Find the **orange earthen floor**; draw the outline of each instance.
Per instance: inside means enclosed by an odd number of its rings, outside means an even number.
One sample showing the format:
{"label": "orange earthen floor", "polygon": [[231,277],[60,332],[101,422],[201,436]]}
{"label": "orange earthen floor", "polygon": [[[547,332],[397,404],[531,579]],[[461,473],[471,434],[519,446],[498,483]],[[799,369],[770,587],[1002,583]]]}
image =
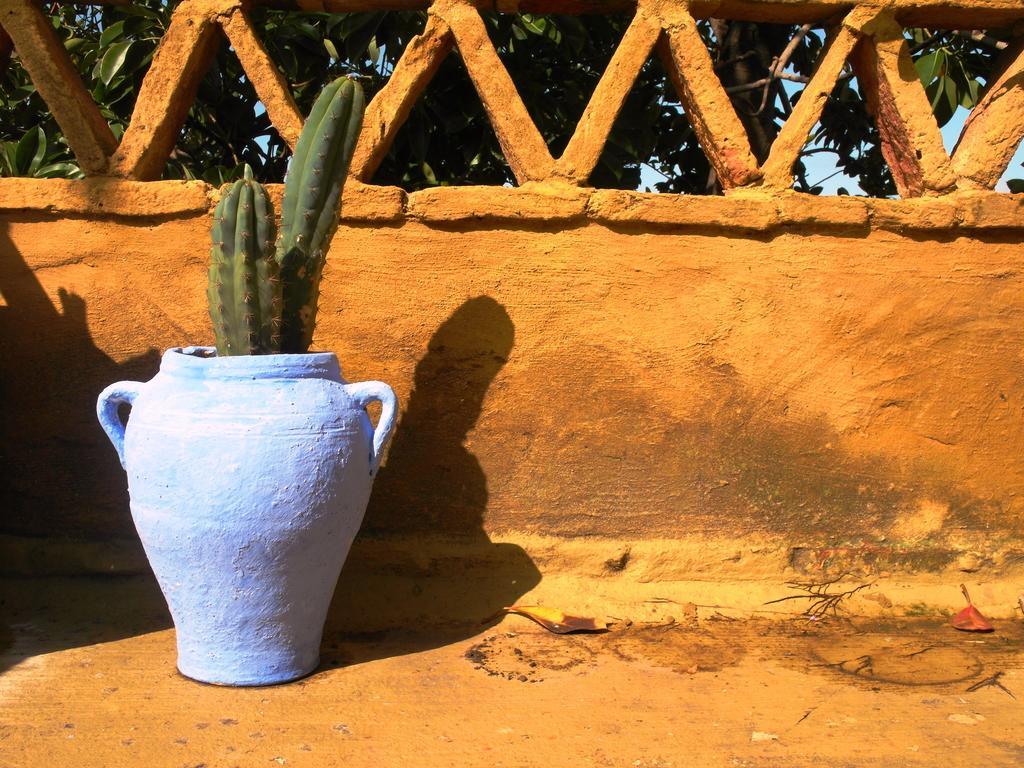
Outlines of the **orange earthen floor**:
{"label": "orange earthen floor", "polygon": [[1017,766],[1024,764],[1024,621],[1006,619],[989,635],[960,634],[938,619],[738,619],[681,605],[673,618],[650,624],[620,622],[604,635],[553,636],[522,617],[507,617],[494,626],[410,626],[403,630],[376,633],[333,627],[325,638],[323,667],[304,681],[272,688],[232,689],[195,684],[174,672],[174,633],[156,587],[147,579],[10,579],[0,583],[0,763],[4,768],[122,766],[197,768],[272,766],[417,766],[618,766],[637,768],[687,766]]}

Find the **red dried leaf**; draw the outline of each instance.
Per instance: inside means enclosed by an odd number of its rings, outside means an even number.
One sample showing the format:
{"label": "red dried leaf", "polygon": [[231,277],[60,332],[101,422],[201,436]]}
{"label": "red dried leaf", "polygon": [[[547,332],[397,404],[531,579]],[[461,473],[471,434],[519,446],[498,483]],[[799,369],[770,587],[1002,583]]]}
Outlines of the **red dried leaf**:
{"label": "red dried leaf", "polygon": [[965,598],[968,602],[968,606],[955,615],[951,620],[951,624],[956,630],[975,632],[990,632],[994,631],[994,627],[974,606],[967,591],[965,585],[961,585],[961,589]]}
{"label": "red dried leaf", "polygon": [[989,632],[994,631],[994,627],[973,605],[969,605],[952,618],[951,623],[954,628],[964,631],[983,632]]}

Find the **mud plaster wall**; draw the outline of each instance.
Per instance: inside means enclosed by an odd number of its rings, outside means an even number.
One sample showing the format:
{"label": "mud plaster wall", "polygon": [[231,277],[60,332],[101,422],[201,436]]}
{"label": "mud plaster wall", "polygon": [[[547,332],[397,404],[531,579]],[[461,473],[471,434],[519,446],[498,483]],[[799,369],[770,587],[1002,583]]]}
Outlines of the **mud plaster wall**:
{"label": "mud plaster wall", "polygon": [[[1024,531],[1022,350],[1024,346],[1024,289],[1019,231],[902,233],[879,228],[786,225],[762,232],[697,227],[669,228],[581,220],[559,224],[406,221],[343,227],[328,260],[316,347],[337,352],[349,379],[381,378],[393,384],[404,406],[403,418],[369,510],[365,529],[370,535],[427,534],[690,539],[763,536],[802,546],[935,544],[948,547],[980,535],[997,550]],[[205,299],[207,219],[205,213],[149,218],[10,213],[0,219],[4,480],[2,533],[18,536],[130,541],[133,536],[117,460],[92,417],[95,393],[113,379],[151,377],[164,347],[211,342]]]}
{"label": "mud plaster wall", "polygon": [[[561,158],[551,156],[469,0],[331,0],[330,11],[427,8],[425,31],[409,43],[387,84],[369,104],[345,192],[342,226],[329,259],[316,344],[337,352],[350,379],[379,378],[392,383],[405,404],[402,422],[374,492],[361,541],[406,541],[415,561],[430,536],[438,553],[501,539],[523,543],[539,565],[541,549],[609,540],[613,556],[587,560],[613,572],[651,541],[649,580],[687,577],[710,562],[737,562],[734,576],[843,558],[916,569],[1022,566],[1024,391],[1021,386],[1023,197],[992,192],[1024,135],[1024,42],[1010,44],[953,153],[946,153],[902,32],[905,26],[1006,27],[1024,19],[1017,0],[896,0],[880,2],[732,0],[717,3],[640,0],[625,34]],[[114,379],[151,377],[164,347],[211,341],[204,299],[208,217],[217,192],[201,184],[157,181],[220,36],[226,35],[276,128],[293,145],[303,119],[249,19],[250,2],[195,0],[180,2],[140,89],[131,122],[120,142],[111,134],[39,7],[30,0],[0,0],[0,60],[13,51],[52,110],[87,178],[77,182],[0,179],[0,448],[6,481],[0,486],[0,565],[17,570],[116,570],[138,555],[119,466],[93,418],[94,395]],[[413,193],[366,185],[403,121],[447,54],[462,57],[519,188],[444,188]],[[832,33],[815,72],[764,162],[759,164],[696,30],[696,20],[714,14],[758,21],[826,21]],[[652,55],[660,56],[726,195],[706,199],[588,189],[587,180],[640,67]],[[793,193],[791,169],[847,60],[863,85],[901,200],[821,199]],[[622,11],[623,2],[523,3],[532,12]],[[746,555],[765,545],[781,555],[752,565]]]}

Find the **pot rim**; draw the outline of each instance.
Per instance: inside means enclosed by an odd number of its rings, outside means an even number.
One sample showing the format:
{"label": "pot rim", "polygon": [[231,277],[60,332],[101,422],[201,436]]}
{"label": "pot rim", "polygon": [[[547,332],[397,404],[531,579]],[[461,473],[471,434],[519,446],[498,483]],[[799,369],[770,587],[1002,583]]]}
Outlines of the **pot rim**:
{"label": "pot rim", "polygon": [[340,366],[336,355],[331,352],[318,352],[295,354],[242,355],[218,358],[215,347],[197,346],[168,348],[162,357],[160,371],[172,375],[198,378],[235,379],[326,378],[338,381],[341,377]]}

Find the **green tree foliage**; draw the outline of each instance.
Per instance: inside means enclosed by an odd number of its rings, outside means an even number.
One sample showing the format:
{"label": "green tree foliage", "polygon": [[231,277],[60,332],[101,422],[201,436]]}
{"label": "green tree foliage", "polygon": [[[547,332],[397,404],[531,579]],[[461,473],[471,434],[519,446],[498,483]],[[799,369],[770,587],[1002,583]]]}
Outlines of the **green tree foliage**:
{"label": "green tree foliage", "polygon": [[[484,13],[487,29],[542,134],[556,156],[563,149],[630,20],[627,15],[550,16]],[[423,29],[425,12],[382,12],[339,14],[294,13],[257,8],[251,15],[272,57],[291,85],[299,108],[306,112],[323,86],[341,74],[357,74],[370,98],[384,85],[409,40]],[[450,55],[401,130],[373,181],[416,189],[442,184],[506,184],[515,182],[462,63]],[[247,163],[261,181],[281,181],[290,156],[226,41],[201,86],[164,175],[168,178],[200,178],[215,184],[238,178]],[[719,75],[749,133],[755,155],[762,160],[810,74],[825,41],[822,27],[715,21],[701,23],[701,30]],[[655,58],[642,69],[590,181],[596,186],[635,189],[645,184],[665,193],[715,193],[719,187],[660,63]],[[53,23],[114,134],[120,137],[128,123],[138,89],[172,14],[167,0],[144,0],[121,6],[52,5]],[[894,195],[894,186],[879,149],[878,135],[852,72],[844,72],[794,172],[796,188],[817,193],[823,188],[809,172],[814,154],[831,157],[835,168],[867,195]],[[0,174],[44,177],[81,175],[55,121],[16,58],[0,78]],[[1007,35],[919,29],[908,32],[916,64],[940,125],[949,121],[958,107],[972,107],[982,92]]]}

